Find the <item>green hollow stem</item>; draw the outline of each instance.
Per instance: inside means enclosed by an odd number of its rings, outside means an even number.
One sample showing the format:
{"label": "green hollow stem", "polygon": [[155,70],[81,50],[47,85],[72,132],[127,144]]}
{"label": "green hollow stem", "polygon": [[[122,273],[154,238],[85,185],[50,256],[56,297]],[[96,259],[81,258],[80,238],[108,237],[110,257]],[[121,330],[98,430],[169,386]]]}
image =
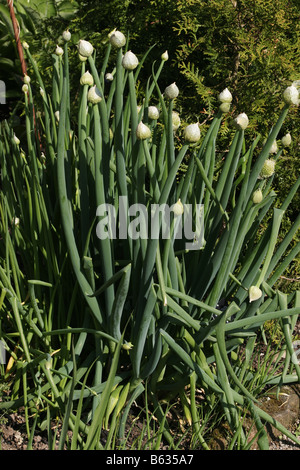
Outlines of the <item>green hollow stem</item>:
{"label": "green hollow stem", "polygon": [[[102,325],[103,319],[97,300],[94,298],[88,297],[87,294],[92,294],[92,290],[90,285],[83,274],[81,268],[81,263],[72,227],[72,216],[70,212],[69,198],[68,198],[66,182],[65,164],[67,156],[67,151],[65,147],[65,138],[66,122],[68,114],[67,111],[67,94],[63,92],[63,98],[61,102],[59,127],[58,132],[57,174],[58,195],[61,213],[62,224],[73,268],[85,299],[97,321]],[[67,68],[64,68],[63,85],[63,91],[68,91],[68,81]],[[68,59],[67,50],[65,50],[65,64]]]}
{"label": "green hollow stem", "polygon": [[[100,115],[98,106],[97,104],[93,106],[94,125],[95,151],[94,157],[95,163],[95,184],[96,204],[97,208],[102,205],[106,204],[104,184],[104,171],[102,158],[102,151],[100,127]],[[110,239],[108,237],[99,239],[100,252],[101,256],[104,282],[107,282],[113,275],[113,259]],[[110,285],[105,292],[106,304],[106,314],[108,325],[114,300],[114,289],[113,285]]]}

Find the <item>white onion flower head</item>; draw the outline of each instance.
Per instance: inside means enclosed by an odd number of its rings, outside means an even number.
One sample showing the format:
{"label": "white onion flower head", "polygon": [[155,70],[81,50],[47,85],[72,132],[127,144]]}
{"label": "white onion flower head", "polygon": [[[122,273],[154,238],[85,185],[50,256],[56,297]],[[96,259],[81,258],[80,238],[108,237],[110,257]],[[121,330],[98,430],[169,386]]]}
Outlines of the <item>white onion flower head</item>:
{"label": "white onion flower head", "polygon": [[241,113],[235,118],[234,122],[237,129],[241,130],[245,130],[247,127],[249,123],[249,121],[248,117],[245,113]]}
{"label": "white onion flower head", "polygon": [[248,294],[249,292],[249,301],[250,303],[261,298],[262,294],[262,293],[261,289],[256,286],[251,286],[249,289]]}
{"label": "white onion flower head", "polygon": [[55,54],[58,56],[62,56],[64,52],[63,48],[61,48],[58,44],[55,51]]}
{"label": "white onion flower head", "polygon": [[16,145],[19,145],[20,143],[20,141],[18,137],[14,134],[13,139]]}
{"label": "white onion flower head", "polygon": [[126,39],[125,35],[121,32],[115,29],[108,35],[110,43],[114,47],[119,48],[123,47],[126,43]]}
{"label": "white onion flower head", "polygon": [[71,37],[71,34],[69,30],[65,30],[62,35],[65,42],[66,40],[66,42],[70,41]]}
{"label": "white onion flower head", "polygon": [[109,73],[106,73],[105,77],[106,81],[113,81],[114,77],[112,73],[108,72]]}
{"label": "white onion flower head", "polygon": [[286,147],[288,147],[290,144],[291,146],[292,138],[290,133],[287,133],[286,135],[282,137],[281,141],[283,146]]}
{"label": "white onion flower head", "polygon": [[186,127],[184,131],[184,136],[186,141],[190,143],[195,143],[199,141],[201,135],[199,125],[198,123],[194,123],[196,124],[191,124]]}
{"label": "white onion flower head", "polygon": [[19,226],[20,222],[20,219],[18,217],[14,217],[12,221],[15,226]]}
{"label": "white onion flower head", "polygon": [[292,86],[295,86],[296,88],[300,88],[300,80],[295,80],[294,82],[293,80]]}
{"label": "white onion flower head", "polygon": [[31,79],[26,73],[24,76],[23,82],[24,80],[24,83],[28,85],[30,83]]}
{"label": "white onion flower head", "polygon": [[178,96],[179,92],[179,90],[175,82],[174,83],[170,85],[165,89],[164,93],[167,99],[171,99],[170,100],[174,99]]}
{"label": "white onion flower head", "polygon": [[87,58],[91,56],[94,50],[94,49],[91,43],[85,40],[79,40],[78,47],[78,51],[79,55]]}
{"label": "white onion flower head", "polygon": [[175,216],[179,216],[182,215],[184,211],[184,207],[180,199],[178,199],[178,200],[172,207],[172,211],[173,211]]}
{"label": "white onion flower head", "polygon": [[25,41],[24,40],[22,44],[24,49],[29,49],[29,44]]}
{"label": "white onion flower head", "polygon": [[262,191],[260,188],[255,191],[254,192],[252,198],[252,200],[254,204],[258,204],[258,203],[262,202],[263,196]]}
{"label": "white onion flower head", "polygon": [[122,66],[127,70],[133,70],[137,67],[139,62],[137,56],[131,51],[127,51],[123,57],[122,60]]}
{"label": "white onion flower head", "polygon": [[231,92],[226,88],[219,94],[218,98],[220,103],[231,103],[233,98]]}
{"label": "white onion flower head", "polygon": [[167,61],[169,58],[168,51],[166,50],[163,54],[162,52],[161,58],[163,61]]}
{"label": "white onion flower head", "polygon": [[87,71],[81,76],[80,80],[80,84],[83,85],[87,85],[92,86],[94,85],[94,81],[93,76],[89,73],[91,72]]}
{"label": "white onion flower head", "polygon": [[277,143],[278,142],[274,141],[270,149],[269,153],[272,154],[276,154],[278,152],[278,148]]}
{"label": "white onion flower head", "polygon": [[29,88],[27,84],[25,83],[24,85],[23,83],[22,90],[25,94],[26,93],[29,91]]}
{"label": "white onion flower head", "polygon": [[298,105],[299,103],[299,92],[296,86],[292,85],[291,85],[284,90],[283,94],[283,98],[284,102],[288,105]]}
{"label": "white onion flower head", "polygon": [[58,109],[54,114],[57,121],[58,123],[60,118],[60,113]]}
{"label": "white onion flower head", "polygon": [[155,106],[149,106],[148,111],[148,117],[153,120],[157,120],[158,119],[160,114],[158,108]]}
{"label": "white onion flower head", "polygon": [[180,126],[181,122],[181,120],[179,114],[175,111],[173,111],[172,114],[172,127],[174,132],[177,131]]}
{"label": "white onion flower head", "polygon": [[143,140],[147,139],[151,137],[151,132],[150,128],[141,121],[138,125],[136,131],[136,135],[139,140]]}
{"label": "white onion flower head", "polygon": [[88,101],[93,104],[98,104],[102,99],[101,93],[100,92],[98,88],[97,89],[96,85],[95,85],[91,87],[88,92]]}
{"label": "white onion flower head", "polygon": [[274,174],[275,170],[275,160],[269,159],[267,159],[264,163],[260,175],[262,178],[266,178],[270,177]]}

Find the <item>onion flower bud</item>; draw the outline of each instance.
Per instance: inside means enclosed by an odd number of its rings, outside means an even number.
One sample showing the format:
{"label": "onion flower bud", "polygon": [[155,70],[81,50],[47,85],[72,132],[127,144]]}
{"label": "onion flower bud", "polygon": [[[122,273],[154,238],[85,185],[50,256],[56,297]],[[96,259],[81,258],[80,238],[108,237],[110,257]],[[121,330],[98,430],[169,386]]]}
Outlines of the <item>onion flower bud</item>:
{"label": "onion flower bud", "polygon": [[191,124],[186,127],[184,133],[185,140],[190,143],[197,143],[200,138],[201,133],[200,132],[199,124],[197,123],[193,124]]}
{"label": "onion flower bud", "polygon": [[16,145],[19,145],[20,143],[20,141],[18,137],[14,134],[13,139]]}
{"label": "onion flower bud", "polygon": [[237,129],[241,130],[245,130],[247,127],[249,123],[249,121],[248,117],[245,113],[241,113],[235,118],[234,123]]}
{"label": "onion flower bud", "polygon": [[85,40],[79,40],[78,47],[78,54],[79,52],[80,56],[87,57],[91,56],[93,52],[94,49],[91,43]]}
{"label": "onion flower bud", "polygon": [[269,153],[272,154],[276,154],[278,152],[278,148],[277,143],[278,142],[274,141],[270,149]]}
{"label": "onion flower bud", "polygon": [[160,114],[158,108],[155,106],[149,106],[148,111],[148,117],[153,120],[157,120],[158,119]]}
{"label": "onion flower bud", "polygon": [[298,105],[299,103],[299,92],[297,88],[293,85],[291,85],[284,90],[283,94],[283,98],[284,102],[288,105]]}
{"label": "onion flower bud", "polygon": [[264,163],[260,175],[263,178],[267,178],[273,175],[275,171],[275,160],[269,159],[267,159]]}
{"label": "onion flower bud", "polygon": [[179,114],[177,112],[173,111],[172,114],[172,119],[173,131],[175,132],[180,126],[181,122]]}
{"label": "onion flower bud", "polygon": [[220,103],[231,103],[233,98],[232,99],[232,95],[228,89],[229,88],[226,88],[219,94],[218,99]]}
{"label": "onion flower bud", "polygon": [[288,133],[286,135],[282,137],[281,141],[283,146],[286,147],[290,145],[292,141],[291,135],[292,134]]}
{"label": "onion flower bud", "polygon": [[29,76],[25,74],[24,77],[23,82],[24,80],[24,83],[28,85],[29,84],[31,80]]}
{"label": "onion flower bud", "polygon": [[115,28],[109,35],[109,40],[112,46],[118,48],[119,48],[123,47],[126,43],[126,38],[122,32],[118,31]]}
{"label": "onion flower bud", "polygon": [[66,42],[70,41],[71,37],[71,32],[70,34],[69,30],[65,30],[67,31],[64,31],[62,35],[65,42]]}
{"label": "onion flower bud", "polygon": [[25,40],[22,44],[24,49],[29,49],[29,45]]}
{"label": "onion flower bud", "polygon": [[105,80],[109,82],[113,81],[114,77],[112,73],[106,73],[105,78]]}
{"label": "onion flower bud", "polygon": [[136,131],[136,135],[139,140],[143,140],[147,139],[151,137],[151,131],[149,127],[147,126],[141,121],[138,125]]}
{"label": "onion flower bud", "polygon": [[96,86],[91,87],[88,92],[88,101],[93,104],[98,104],[102,99],[102,98],[101,94],[99,90]]}
{"label": "onion flower bud", "polygon": [[166,97],[167,98],[171,100],[176,98],[178,96],[179,92],[179,90],[175,83],[174,81],[174,83],[170,85],[165,89],[164,93]]}
{"label": "onion flower bud", "polygon": [[58,56],[62,56],[64,52],[64,51],[61,47],[57,45],[55,52],[56,55]]}
{"label": "onion flower bud", "polygon": [[178,201],[172,206],[172,210],[173,210],[175,216],[177,216],[182,215],[184,211],[184,207],[180,199],[178,199]]}
{"label": "onion flower bud", "polygon": [[262,202],[263,196],[262,191],[260,188],[255,191],[254,192],[252,198],[252,200],[254,204],[258,204],[258,203]]}
{"label": "onion flower bud", "polygon": [[164,61],[167,61],[169,58],[168,51],[167,50],[161,55],[161,59]]}
{"label": "onion flower bud", "polygon": [[88,58],[83,56],[80,54],[78,54],[79,59],[82,63],[83,62],[87,61]]}
{"label": "onion flower bud", "polygon": [[93,76],[89,73],[91,72],[87,71],[81,76],[80,80],[80,84],[83,85],[87,85],[92,86],[94,85],[94,81]]}
{"label": "onion flower bud", "polygon": [[57,121],[58,123],[60,118],[60,113],[58,109],[54,114]]}
{"label": "onion flower bud", "polygon": [[231,103],[227,102],[222,102],[219,107],[220,111],[223,113],[228,113],[230,111],[230,107]]}
{"label": "onion flower bud", "polygon": [[25,83],[24,85],[23,83],[22,90],[25,94],[26,93],[29,91],[29,88],[27,84]]}
{"label": "onion flower bud", "polygon": [[137,67],[139,62],[138,59],[135,54],[130,51],[127,51],[123,57],[122,60],[122,66],[127,70],[133,70]]}
{"label": "onion flower bud", "polygon": [[251,303],[253,301],[257,300],[262,297],[262,293],[261,289],[256,286],[251,286],[249,289],[249,302]]}

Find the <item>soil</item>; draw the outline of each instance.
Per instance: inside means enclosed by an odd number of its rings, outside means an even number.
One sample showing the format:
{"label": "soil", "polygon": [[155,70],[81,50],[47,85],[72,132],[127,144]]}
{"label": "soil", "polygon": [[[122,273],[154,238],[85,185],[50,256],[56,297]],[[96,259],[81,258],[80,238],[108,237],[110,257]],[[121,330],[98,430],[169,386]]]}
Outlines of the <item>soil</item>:
{"label": "soil", "polygon": [[[289,387],[284,387],[278,400],[271,395],[264,398],[259,406],[266,411],[293,433],[297,430],[299,433],[300,421],[300,385],[296,385]],[[0,432],[1,450],[28,450],[28,440],[25,423],[25,417],[22,409],[17,413],[13,413],[0,417]],[[271,426],[266,426],[269,442],[269,450],[300,450],[300,436],[299,439],[299,446],[281,434]],[[226,450],[227,444],[224,429],[218,429],[213,432],[209,445],[212,450]],[[33,439],[32,446],[32,450],[49,450],[48,443],[47,433],[37,432]],[[135,427],[130,430],[132,440],[138,439],[145,426],[140,422],[136,421]],[[255,436],[255,431],[250,429],[248,441]],[[255,440],[250,450],[256,450],[259,448]],[[58,449],[59,429],[57,435],[57,440],[53,448]]]}
{"label": "soil", "polygon": [[[299,436],[299,445],[282,435],[270,425],[266,426],[270,450],[300,450],[300,384],[284,386],[278,399],[271,393],[264,397],[259,405],[264,410],[278,421],[294,434],[297,432]],[[0,450],[28,450],[28,440],[24,410],[20,409],[18,412],[0,415]],[[225,434],[229,435],[226,429],[214,429],[209,445],[212,450],[226,450],[227,444]],[[47,433],[37,431],[33,438],[31,446],[31,450],[49,450]],[[142,421],[136,420],[135,426],[130,428],[130,435],[132,443],[139,438],[144,429]],[[59,433],[59,428],[56,434],[57,440],[54,445],[55,450],[58,448]],[[254,440],[251,450],[258,449],[257,441]],[[300,331],[300,320],[297,323],[297,337],[299,337]],[[249,429],[249,433],[253,433],[254,438],[256,430]],[[186,449],[190,451],[189,446],[188,439]],[[162,446],[162,450],[167,450],[167,448]],[[129,449],[131,443],[128,441]]]}

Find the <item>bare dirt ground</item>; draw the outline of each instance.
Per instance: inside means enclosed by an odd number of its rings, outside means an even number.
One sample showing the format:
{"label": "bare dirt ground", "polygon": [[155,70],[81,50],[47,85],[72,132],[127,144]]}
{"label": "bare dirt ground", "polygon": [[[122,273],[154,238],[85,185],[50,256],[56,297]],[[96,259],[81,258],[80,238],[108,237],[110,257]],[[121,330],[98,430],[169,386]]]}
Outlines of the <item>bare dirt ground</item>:
{"label": "bare dirt ground", "polygon": [[[285,386],[281,391],[283,392],[277,400],[271,395],[264,398],[260,406],[268,413],[282,424],[295,435],[298,433],[299,439],[299,446],[268,425],[267,430],[270,450],[300,450],[300,384],[295,385]],[[28,447],[28,438],[26,430],[24,411],[21,409],[17,412],[0,414],[0,450],[26,450]],[[37,430],[32,442],[31,450],[49,450],[47,434]],[[226,450],[226,439],[219,434],[217,438],[213,433],[212,437],[213,445],[210,447],[214,450]],[[132,440],[139,438],[144,429],[143,423],[137,420],[134,428],[130,431]],[[300,320],[296,326],[298,338],[300,334]],[[255,443],[252,448],[253,451],[258,448]],[[59,429],[56,437],[59,438]],[[56,429],[54,424],[53,432]],[[189,444],[187,440],[187,449]]]}
{"label": "bare dirt ground", "polygon": [[[261,405],[264,410],[268,412],[288,429],[294,433],[300,427],[300,385],[290,387],[286,387],[283,393],[278,400],[269,397],[265,398]],[[19,413],[13,413],[1,417],[0,434],[1,450],[27,450],[28,446],[28,437],[26,432],[25,419],[22,409]],[[279,433],[273,428],[267,425],[267,429],[269,440],[270,450],[300,450],[300,436],[299,439],[299,446]],[[37,432],[33,439],[32,446],[32,450],[49,450],[47,437],[46,433]],[[211,444],[213,440],[212,450],[226,450],[226,440],[219,437],[213,436]],[[131,429],[131,439],[137,438],[144,428],[142,424],[137,421],[134,430]],[[255,443],[251,449],[255,451],[258,447]],[[59,437],[59,431],[57,436]]]}

